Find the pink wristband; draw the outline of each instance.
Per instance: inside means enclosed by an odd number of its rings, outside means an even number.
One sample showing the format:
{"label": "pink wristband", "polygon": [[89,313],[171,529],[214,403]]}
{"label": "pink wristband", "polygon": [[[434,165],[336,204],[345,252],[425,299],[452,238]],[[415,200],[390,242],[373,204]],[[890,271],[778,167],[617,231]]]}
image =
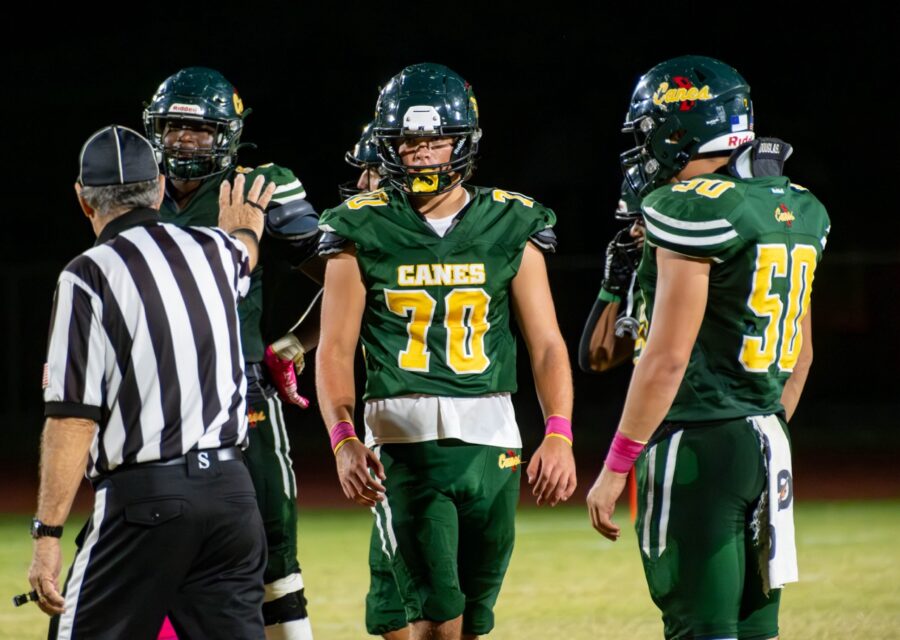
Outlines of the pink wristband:
{"label": "pink wristband", "polygon": [[550,436],[559,437],[565,440],[571,445],[573,444],[573,437],[571,421],[564,417],[556,415],[552,415],[546,420],[545,437]]}
{"label": "pink wristband", "polygon": [[637,458],[645,447],[645,443],[633,440],[623,435],[617,431],[614,437],[605,461],[606,466],[611,470],[617,473],[625,473],[629,472]]}
{"label": "pink wristband", "polygon": [[351,438],[357,438],[354,426],[349,421],[340,421],[333,426],[330,431],[330,435],[331,447],[335,452],[341,443]]}

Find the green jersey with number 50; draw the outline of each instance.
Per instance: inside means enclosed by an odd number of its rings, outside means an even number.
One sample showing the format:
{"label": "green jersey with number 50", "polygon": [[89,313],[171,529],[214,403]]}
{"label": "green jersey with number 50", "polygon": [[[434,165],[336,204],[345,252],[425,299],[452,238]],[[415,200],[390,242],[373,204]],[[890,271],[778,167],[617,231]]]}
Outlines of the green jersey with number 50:
{"label": "green jersey with number 50", "polygon": [[651,328],[656,282],[656,247],[712,262],[705,315],[681,385],[666,420],[674,421],[706,421],[773,413],[783,410],[780,400],[783,388],[799,357],[802,341],[801,322],[808,311],[815,270],[824,250],[830,223],[824,207],[810,192],[782,177],[742,179],[709,174],[655,190],[642,203],[647,231],[644,255],[638,274]]}
{"label": "green jersey with number 50", "polygon": [[367,373],[365,399],[386,398],[415,394],[461,397],[516,391],[516,344],[509,327],[510,282],[518,271],[528,238],[554,225],[554,212],[519,194],[493,189],[467,186],[471,199],[442,238],[412,207],[402,191],[389,188],[352,197],[336,208],[325,211],[320,220],[320,228],[355,244],[357,260],[368,290],[361,333]]}

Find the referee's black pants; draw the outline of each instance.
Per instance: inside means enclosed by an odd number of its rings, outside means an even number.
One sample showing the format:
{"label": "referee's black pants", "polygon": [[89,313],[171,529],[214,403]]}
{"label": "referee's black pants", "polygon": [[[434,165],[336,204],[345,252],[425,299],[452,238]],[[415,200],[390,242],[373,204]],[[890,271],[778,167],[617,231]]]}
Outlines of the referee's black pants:
{"label": "referee's black pants", "polygon": [[95,484],[94,512],[76,540],[78,548],[65,585],[66,613],[51,619],[50,639],[154,640],[167,613],[181,640],[263,639],[263,574],[266,564],[265,536],[250,476],[242,460],[218,461],[213,451],[199,459],[195,451],[183,465],[159,467],[139,465],[118,471]]}

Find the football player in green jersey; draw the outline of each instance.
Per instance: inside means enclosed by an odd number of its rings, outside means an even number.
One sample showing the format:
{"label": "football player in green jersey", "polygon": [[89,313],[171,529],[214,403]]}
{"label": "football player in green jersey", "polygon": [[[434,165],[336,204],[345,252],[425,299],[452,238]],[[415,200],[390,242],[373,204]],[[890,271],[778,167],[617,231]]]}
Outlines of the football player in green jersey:
{"label": "football player in green jersey", "polygon": [[158,153],[166,178],[166,197],[159,212],[165,221],[183,225],[216,226],[219,184],[239,173],[246,174],[248,185],[259,174],[278,185],[266,213],[266,241],[262,243],[261,264],[253,273],[250,293],[239,305],[242,345],[248,383],[248,411],[250,446],[245,452],[267,533],[268,563],[265,575],[266,593],[263,609],[267,638],[308,640],[312,638],[300,568],[297,560],[296,517],[296,483],[289,454],[289,446],[279,394],[287,401],[303,406],[305,402],[290,379],[302,370],[304,351],[315,346],[318,326],[302,325],[304,333],[288,333],[268,347],[263,336],[264,305],[263,268],[283,259],[298,267],[316,254],[318,216],[306,200],[304,187],[289,169],[268,163],[254,169],[239,167],[236,162],[246,111],[236,88],[217,71],[197,66],[180,70],[161,84],[144,111],[145,130]]}
{"label": "football player in green jersey", "polygon": [[[567,353],[557,325],[542,250],[553,250],[555,214],[528,197],[502,190],[468,186],[480,137],[476,100],[469,84],[442,65],[420,64],[405,68],[384,87],[378,101],[374,133],[388,184],[383,190],[359,195],[322,214],[320,252],[328,255],[317,378],[319,400],[335,453],[339,478],[346,497],[374,510],[384,553],[388,555],[403,599],[411,638],[469,638],[488,633],[494,625],[493,608],[511,555],[522,455],[510,394],[516,390],[515,341],[509,329],[510,305],[514,308],[530,353],[536,385],[548,426],[545,438],[525,469],[539,504],[555,504],[571,496],[576,483],[571,444],[572,385]],[[357,440],[352,421],[355,402],[352,356],[361,339],[366,361],[365,445]]]}
{"label": "football player in green jersey", "polygon": [[579,343],[578,354],[579,367],[586,373],[607,371],[623,363],[630,357],[636,362],[645,339],[647,324],[643,314],[643,307],[635,272],[640,261],[645,232],[640,209],[640,199],[635,196],[631,181],[626,180],[622,182],[621,196],[615,214],[617,220],[629,222],[629,226],[620,230],[608,244],[605,255],[604,274],[599,293],[586,321]]}
{"label": "football player in green jersey", "polygon": [[629,470],[636,460],[640,502],[636,529],[651,597],[662,611],[666,638],[777,638],[781,587],[797,579],[793,524],[793,494],[787,422],[796,408],[812,358],[810,298],[814,272],[824,249],[830,221],[818,199],[779,174],[791,147],[776,138],[754,141],[749,85],[732,67],[708,57],[686,56],[659,64],[642,77],[633,95],[625,129],[634,131],[638,146],[622,155],[625,166],[637,166],[649,192],[641,202],[648,232],[638,275],[650,325],[648,340],[633,374],[621,420],[603,468],[587,499],[594,528],[613,541],[621,531],[611,518]]}

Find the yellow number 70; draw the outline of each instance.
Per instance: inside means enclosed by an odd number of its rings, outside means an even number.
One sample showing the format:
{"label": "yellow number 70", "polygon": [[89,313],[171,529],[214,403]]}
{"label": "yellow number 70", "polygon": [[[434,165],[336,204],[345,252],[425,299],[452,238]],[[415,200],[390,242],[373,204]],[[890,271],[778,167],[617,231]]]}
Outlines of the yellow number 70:
{"label": "yellow number 70", "polygon": [[[444,325],[447,331],[446,358],[448,367],[458,374],[482,373],[491,362],[485,351],[484,337],[491,325],[487,320],[490,297],[482,288],[456,288],[446,295]],[[436,301],[426,290],[384,290],[387,308],[393,313],[408,318],[407,331],[409,338],[405,349],[398,354],[398,366],[404,370],[424,372],[429,371],[431,353],[427,347],[427,334],[433,323]]]}

